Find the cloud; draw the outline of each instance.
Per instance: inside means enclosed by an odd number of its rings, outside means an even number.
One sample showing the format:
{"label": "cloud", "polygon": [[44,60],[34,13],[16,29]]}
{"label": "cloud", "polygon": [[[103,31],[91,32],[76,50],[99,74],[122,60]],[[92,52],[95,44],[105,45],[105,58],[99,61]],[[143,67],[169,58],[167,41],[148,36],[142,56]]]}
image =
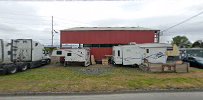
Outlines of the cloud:
{"label": "cloud", "polygon": [[[155,0],[151,1],[147,0],[137,0],[133,1],[93,1],[95,2],[88,1],[84,2],[80,1],[68,2],[0,2],[0,22],[1,20],[0,29],[0,36],[5,39],[18,38],[31,38],[37,41],[39,41],[45,44],[51,44],[51,16],[54,16],[54,29],[58,31],[62,29],[73,27],[84,26],[138,26],[151,28],[163,30],[169,27],[178,23],[183,20],[188,18],[196,14],[202,10],[203,1],[201,0],[166,0]],[[174,28],[164,33],[162,37],[162,42],[166,42],[170,40],[173,36],[178,35],[187,35],[192,42],[198,39],[202,39],[202,29],[203,25],[201,21],[203,17],[201,15],[188,22]],[[59,35],[55,34],[54,38],[55,40],[55,44],[59,44]],[[190,35],[195,33],[195,36]]]}
{"label": "cloud", "polygon": [[5,24],[1,24],[0,22],[0,26],[1,30],[0,28],[1,34],[7,34],[9,32],[19,31],[15,28],[10,26],[9,26]]}
{"label": "cloud", "polygon": [[[51,26],[51,20],[48,20],[48,18],[44,19],[39,15],[38,15],[35,7],[33,7],[26,3],[18,2],[6,2],[0,4],[0,22],[1,20],[0,27],[0,33],[1,38],[7,39],[24,38],[31,38],[34,40],[44,40],[43,43],[46,43],[46,41],[51,41],[48,39],[46,39],[46,35],[47,35],[50,33],[44,30]],[[52,28],[48,29],[51,30],[51,29]]]}

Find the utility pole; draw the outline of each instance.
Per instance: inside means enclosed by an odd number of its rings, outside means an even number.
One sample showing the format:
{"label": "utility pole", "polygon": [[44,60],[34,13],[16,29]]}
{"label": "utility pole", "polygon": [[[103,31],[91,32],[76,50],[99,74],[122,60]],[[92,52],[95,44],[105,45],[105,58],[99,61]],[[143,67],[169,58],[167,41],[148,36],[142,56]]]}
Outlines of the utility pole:
{"label": "utility pole", "polygon": [[53,46],[53,35],[54,37],[53,30],[53,15],[52,17],[52,32],[51,30],[52,36],[52,48]]}

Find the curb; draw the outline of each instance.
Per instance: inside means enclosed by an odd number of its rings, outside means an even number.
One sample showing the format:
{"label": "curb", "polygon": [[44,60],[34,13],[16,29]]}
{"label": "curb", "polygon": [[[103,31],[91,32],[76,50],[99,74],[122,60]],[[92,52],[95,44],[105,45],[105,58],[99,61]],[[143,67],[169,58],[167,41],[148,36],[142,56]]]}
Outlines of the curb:
{"label": "curb", "polygon": [[168,93],[173,92],[203,92],[203,89],[154,89],[152,90],[133,90],[117,91],[101,91],[85,92],[22,92],[6,93],[0,93],[0,96],[58,96],[65,95],[69,96],[78,95],[101,95],[116,94],[120,94],[135,93],[154,93],[167,92],[165,93],[170,92]]}

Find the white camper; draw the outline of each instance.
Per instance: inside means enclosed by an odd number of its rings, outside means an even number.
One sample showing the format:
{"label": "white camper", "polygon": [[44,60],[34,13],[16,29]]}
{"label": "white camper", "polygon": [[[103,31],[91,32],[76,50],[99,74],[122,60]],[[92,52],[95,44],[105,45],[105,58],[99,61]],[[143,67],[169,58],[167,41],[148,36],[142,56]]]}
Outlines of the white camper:
{"label": "white camper", "polygon": [[167,48],[172,46],[172,45],[164,43],[145,43],[143,44],[138,44],[139,47],[143,49],[144,49],[144,57],[148,62],[153,63],[166,63],[167,59],[166,51],[167,53]]}
{"label": "white camper", "polygon": [[48,64],[50,61],[50,57],[49,57],[47,52],[45,52],[44,47],[43,45],[38,42],[34,41],[31,39],[14,39],[10,41],[12,42],[10,43],[6,43],[1,40],[0,51],[0,57],[1,55],[3,60],[2,60],[0,68],[2,70],[6,73],[16,73],[18,70],[23,71],[27,70],[28,68],[32,68],[42,66],[40,65]]}
{"label": "white camper", "polygon": [[135,44],[131,45],[127,45],[115,46],[113,48],[113,63],[115,64],[130,65],[136,65],[134,64],[138,65],[142,63],[143,56],[144,52],[144,50],[137,45]]}
{"label": "white camper", "polygon": [[73,48],[69,49],[61,49],[55,50],[52,52],[52,56],[62,57],[66,57],[64,58],[65,60],[65,64],[68,62],[80,62],[84,63],[84,66],[89,66],[90,64],[90,49],[88,48]]}
{"label": "white camper", "polygon": [[170,44],[158,43],[147,43],[143,44],[132,44],[128,45],[114,46],[113,49],[113,62],[114,64],[131,65],[137,64],[138,65],[144,62],[144,59],[151,63],[166,63],[167,59],[167,57],[166,52],[168,47],[172,47],[171,46]]}

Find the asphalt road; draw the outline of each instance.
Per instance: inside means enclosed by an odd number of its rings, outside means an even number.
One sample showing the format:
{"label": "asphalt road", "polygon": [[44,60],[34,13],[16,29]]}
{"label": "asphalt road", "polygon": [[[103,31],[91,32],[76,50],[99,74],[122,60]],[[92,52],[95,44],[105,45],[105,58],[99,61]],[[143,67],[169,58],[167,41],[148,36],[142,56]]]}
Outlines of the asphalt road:
{"label": "asphalt road", "polygon": [[167,92],[169,93],[166,92],[162,93],[133,93],[117,94],[93,95],[79,95],[61,96],[13,96],[9,97],[5,96],[4,97],[0,97],[0,100],[203,100],[203,92]]}

